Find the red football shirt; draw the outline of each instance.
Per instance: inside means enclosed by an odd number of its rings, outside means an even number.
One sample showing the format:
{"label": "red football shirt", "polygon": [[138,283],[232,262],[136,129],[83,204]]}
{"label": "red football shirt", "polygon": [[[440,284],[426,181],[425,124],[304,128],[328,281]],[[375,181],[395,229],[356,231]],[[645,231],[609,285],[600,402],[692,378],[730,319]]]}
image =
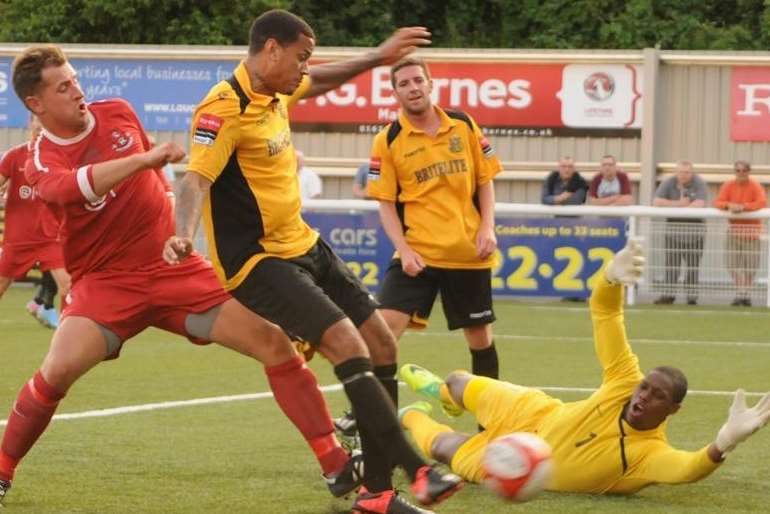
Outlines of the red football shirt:
{"label": "red football shirt", "polygon": [[117,185],[104,196],[97,196],[93,189],[92,165],[146,151],[150,146],[140,122],[128,102],[118,99],[89,103],[89,122],[87,128],[78,136],[68,139],[60,138],[44,130],[34,142],[26,167],[26,176],[44,202],[59,207],[63,213],[62,235],[64,255],[67,269],[75,280],[87,272],[116,270],[123,271],[147,269],[165,264],[161,256],[164,243],[174,232],[173,210],[167,197],[171,189],[161,170],[148,169],[137,173]]}
{"label": "red football shirt", "polygon": [[8,150],[0,160],[0,175],[7,178],[7,198],[5,208],[5,226],[3,236],[3,244],[20,246],[46,244],[57,240],[59,233],[59,222],[54,214],[40,199],[35,189],[27,180],[24,173],[29,147],[29,143],[25,143]]}

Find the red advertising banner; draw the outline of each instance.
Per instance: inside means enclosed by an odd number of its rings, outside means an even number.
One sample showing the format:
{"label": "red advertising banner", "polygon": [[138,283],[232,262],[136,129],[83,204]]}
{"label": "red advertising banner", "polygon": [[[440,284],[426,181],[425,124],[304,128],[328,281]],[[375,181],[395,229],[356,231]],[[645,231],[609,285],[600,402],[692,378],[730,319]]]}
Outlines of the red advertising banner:
{"label": "red advertising banner", "polygon": [[[506,132],[514,135],[553,135],[553,129],[598,130],[622,131],[631,136],[638,135],[642,117],[641,69],[632,65],[599,65],[433,62],[429,64],[433,82],[432,101],[445,108],[462,110],[471,114],[483,128],[513,129]],[[299,103],[292,111],[292,123],[301,129],[332,125],[338,131],[340,125],[354,126],[361,132],[375,131],[397,117],[398,106],[392,92],[388,67],[378,67],[356,78],[334,91]]]}
{"label": "red advertising banner", "polygon": [[770,67],[732,67],[731,90],[732,103],[731,108],[731,140],[736,141],[770,141]]}

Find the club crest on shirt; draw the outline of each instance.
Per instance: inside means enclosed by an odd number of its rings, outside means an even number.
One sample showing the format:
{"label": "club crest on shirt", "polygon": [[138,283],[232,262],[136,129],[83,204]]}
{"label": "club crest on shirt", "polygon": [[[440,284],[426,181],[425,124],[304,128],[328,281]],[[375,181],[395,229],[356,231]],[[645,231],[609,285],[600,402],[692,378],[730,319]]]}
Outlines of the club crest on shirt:
{"label": "club crest on shirt", "polygon": [[34,195],[34,191],[33,188],[27,185],[22,185],[19,189],[19,196],[20,198],[25,200],[29,199]]}
{"label": "club crest on shirt", "polygon": [[204,113],[198,118],[193,137],[193,144],[198,144],[208,146],[213,146],[219,131],[223,125],[224,121],[221,117],[208,113]]}
{"label": "club crest on shirt", "polygon": [[459,136],[452,136],[449,140],[449,151],[456,153],[462,152],[463,149],[461,137]]}
{"label": "club crest on shirt", "polygon": [[123,152],[127,150],[132,146],[133,142],[133,137],[129,134],[118,129],[114,129],[111,134],[112,146],[113,150],[117,152]]}
{"label": "club crest on shirt", "polygon": [[379,157],[370,157],[369,170],[366,178],[370,181],[375,181],[380,178],[381,160]]}

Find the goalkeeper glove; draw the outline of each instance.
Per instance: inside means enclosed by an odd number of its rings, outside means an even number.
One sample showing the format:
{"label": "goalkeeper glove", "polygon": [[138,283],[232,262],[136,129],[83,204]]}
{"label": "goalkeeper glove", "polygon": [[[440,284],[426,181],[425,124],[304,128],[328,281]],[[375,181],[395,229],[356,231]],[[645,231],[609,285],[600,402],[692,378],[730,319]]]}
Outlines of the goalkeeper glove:
{"label": "goalkeeper glove", "polygon": [[643,254],[643,248],[641,242],[641,238],[631,237],[624,248],[616,254],[606,268],[605,275],[608,281],[614,284],[621,283],[627,285],[632,285],[637,283],[641,277],[644,269],[645,261]]}
{"label": "goalkeeper glove", "polygon": [[748,408],[746,403],[744,389],[737,389],[734,399],[729,411],[728,419],[719,431],[715,443],[718,450],[723,453],[733,450],[737,444],[745,440],[752,434],[770,421],[770,393],[765,394],[753,407]]}

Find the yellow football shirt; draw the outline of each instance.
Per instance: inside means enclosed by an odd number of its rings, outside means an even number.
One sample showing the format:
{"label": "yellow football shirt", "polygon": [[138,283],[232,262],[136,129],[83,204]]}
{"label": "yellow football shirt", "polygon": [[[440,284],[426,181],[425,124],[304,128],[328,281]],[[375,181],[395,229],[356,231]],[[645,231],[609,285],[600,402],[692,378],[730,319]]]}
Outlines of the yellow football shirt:
{"label": "yellow football shirt", "polygon": [[288,259],[305,254],[317,242],[318,234],[305,223],[300,214],[301,200],[296,168],[296,158],[290,132],[288,109],[303,97],[311,83],[307,75],[293,95],[266,96],[252,91],[245,64],[241,63],[235,70],[233,77],[214,86],[197,108],[193,116],[191,153],[188,170],[199,174],[213,182],[203,208],[203,218],[208,240],[211,260],[218,275],[227,290],[237,287],[260,260],[270,256]]}
{"label": "yellow football shirt", "polygon": [[604,372],[601,387],[586,400],[564,403],[538,390],[497,381],[468,398],[468,390],[474,389],[475,378],[469,383],[464,400],[467,406],[476,408],[476,417],[488,430],[471,438],[459,449],[452,461],[452,468],[468,480],[479,481],[484,478],[481,463],[485,446],[498,436],[515,431],[534,431],[552,446],[554,468],[549,490],[572,492],[629,494],[655,483],[680,483],[696,481],[707,476],[719,466],[708,457],[708,445],[696,451],[683,451],[671,447],[667,439],[665,422],[654,429],[643,431],[635,430],[622,419],[622,410],[643,377],[636,357],[628,344],[623,319],[621,286],[612,286],[603,278],[592,293],[591,304],[595,349]]}
{"label": "yellow football shirt", "polygon": [[476,254],[475,240],[481,221],[477,198],[478,187],[491,181],[502,168],[489,143],[473,120],[464,113],[444,110],[434,106],[442,122],[435,138],[414,127],[402,113],[397,121],[385,127],[374,139],[367,185],[368,195],[374,199],[395,202],[405,231],[406,242],[430,265],[438,268],[477,269],[492,268],[492,257],[481,261]]}

